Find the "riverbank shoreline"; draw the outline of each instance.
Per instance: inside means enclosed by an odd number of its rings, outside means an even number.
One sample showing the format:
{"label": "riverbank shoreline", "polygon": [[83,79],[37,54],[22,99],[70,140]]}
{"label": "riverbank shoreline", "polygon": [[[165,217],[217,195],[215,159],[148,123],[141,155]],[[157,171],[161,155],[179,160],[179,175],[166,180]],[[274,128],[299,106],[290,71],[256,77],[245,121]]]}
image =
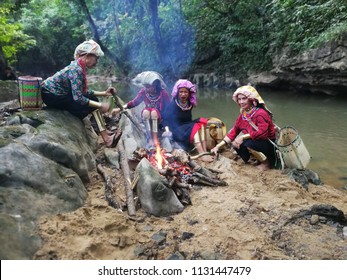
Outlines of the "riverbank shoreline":
{"label": "riverbank shoreline", "polygon": [[[39,223],[39,231],[44,243],[33,259],[110,260],[133,260],[194,259],[211,260],[216,259],[225,260],[229,259],[246,260],[294,260],[303,259],[310,260],[327,259],[334,260],[347,258],[346,239],[342,232],[342,226],[317,215],[296,216],[316,205],[332,205],[347,214],[347,196],[329,185],[317,186],[310,184],[307,191],[278,170],[260,171],[250,164],[245,164],[230,153],[226,152],[221,155],[226,158],[227,166],[220,166],[218,160],[208,167],[223,171],[222,179],[229,184],[225,187],[205,187],[190,190],[192,205],[187,206],[182,213],[168,217],[158,217],[146,215],[140,207],[135,218],[129,218],[126,212],[120,212],[109,206],[105,198],[104,182],[96,171],[91,174],[92,182],[87,186],[88,197],[83,207],[73,212],[42,218]],[[111,175],[116,186],[115,191],[120,199],[125,200],[121,171],[104,165],[105,170]],[[102,144],[99,140],[99,157],[103,152]]]}

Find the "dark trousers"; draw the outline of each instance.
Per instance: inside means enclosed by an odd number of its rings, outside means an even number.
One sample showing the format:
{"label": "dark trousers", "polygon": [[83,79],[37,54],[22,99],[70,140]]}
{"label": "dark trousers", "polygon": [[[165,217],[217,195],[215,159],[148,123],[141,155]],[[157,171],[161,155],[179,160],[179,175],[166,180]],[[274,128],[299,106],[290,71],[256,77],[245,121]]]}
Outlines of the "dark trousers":
{"label": "dark trousers", "polygon": [[[91,107],[88,106],[88,104],[82,105],[74,101],[71,94],[63,95],[55,95],[43,88],[41,88],[41,94],[43,102],[47,105],[47,107],[63,110],[65,110],[69,112],[80,119],[82,119],[95,110],[95,108]],[[98,101],[98,98],[94,96],[88,96],[88,98],[94,101]]]}
{"label": "dark trousers", "polygon": [[244,162],[248,162],[249,159],[251,155],[248,150],[248,147],[256,151],[261,152],[266,156],[269,161],[271,166],[274,166],[276,161],[276,156],[275,147],[271,144],[269,140],[257,140],[247,139],[243,141],[244,142],[240,145],[240,149],[235,149],[236,151],[244,161]]}

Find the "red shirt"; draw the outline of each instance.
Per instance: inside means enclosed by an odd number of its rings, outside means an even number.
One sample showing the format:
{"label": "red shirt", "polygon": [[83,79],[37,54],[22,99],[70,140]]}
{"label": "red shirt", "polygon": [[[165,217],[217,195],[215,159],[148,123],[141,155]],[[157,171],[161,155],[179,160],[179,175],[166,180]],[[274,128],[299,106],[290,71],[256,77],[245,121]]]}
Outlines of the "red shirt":
{"label": "red shirt", "polygon": [[136,97],[132,100],[127,103],[127,108],[132,108],[137,106],[144,101],[146,109],[147,108],[153,108],[157,109],[162,114],[162,110],[166,108],[170,101],[169,95],[165,89],[162,89],[159,94],[155,98],[151,99],[150,100],[149,95],[146,94],[146,89],[142,88],[138,93]]}
{"label": "red shirt", "polygon": [[251,140],[265,140],[268,138],[272,140],[276,138],[275,135],[275,131],[274,124],[271,117],[267,111],[262,108],[257,108],[257,110],[245,116],[254,123],[258,127],[258,131],[255,130],[247,120],[242,113],[238,116],[232,129],[228,132],[226,136],[232,141],[237,137],[240,132],[243,132],[243,134],[250,134]]}

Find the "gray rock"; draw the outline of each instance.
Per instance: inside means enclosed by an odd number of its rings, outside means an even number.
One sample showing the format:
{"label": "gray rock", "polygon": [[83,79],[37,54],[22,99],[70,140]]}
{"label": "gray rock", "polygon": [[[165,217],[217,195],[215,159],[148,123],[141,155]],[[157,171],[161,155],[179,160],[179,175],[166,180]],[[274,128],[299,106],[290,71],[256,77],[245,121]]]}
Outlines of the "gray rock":
{"label": "gray rock", "polygon": [[167,233],[162,231],[160,231],[152,235],[152,239],[158,243],[160,245],[162,245],[166,240]]}
{"label": "gray rock", "polygon": [[87,192],[84,185],[89,179],[88,174],[91,169],[95,168],[95,158],[94,151],[96,147],[96,142],[89,138],[82,121],[64,111],[49,110],[41,110],[37,111],[23,111],[8,119],[6,126],[0,126],[0,151],[2,162],[0,166],[0,224],[1,228],[0,237],[1,244],[7,244],[0,247],[0,259],[30,259],[40,245],[40,239],[36,231],[36,222],[40,216],[72,211],[82,206],[87,196]]}
{"label": "gray rock", "polygon": [[310,224],[313,225],[318,224],[320,220],[318,215],[312,215],[310,220]]}
{"label": "gray rock", "polygon": [[171,215],[176,214],[183,211],[184,207],[178,199],[175,193],[170,189],[166,187],[162,178],[158,172],[150,163],[145,157],[140,162],[136,168],[136,176],[140,176],[136,187],[138,196],[144,211],[151,214],[155,216],[167,216]]}
{"label": "gray rock", "polygon": [[120,169],[119,158],[119,154],[115,149],[111,148],[105,148],[104,150],[106,161],[112,165],[115,166],[116,169]]}
{"label": "gray rock", "polygon": [[179,252],[175,252],[175,253],[171,255],[166,259],[169,260],[185,260],[185,257]]}
{"label": "gray rock", "polygon": [[345,227],[347,226],[343,227],[343,236],[346,237],[347,237],[347,227]]}

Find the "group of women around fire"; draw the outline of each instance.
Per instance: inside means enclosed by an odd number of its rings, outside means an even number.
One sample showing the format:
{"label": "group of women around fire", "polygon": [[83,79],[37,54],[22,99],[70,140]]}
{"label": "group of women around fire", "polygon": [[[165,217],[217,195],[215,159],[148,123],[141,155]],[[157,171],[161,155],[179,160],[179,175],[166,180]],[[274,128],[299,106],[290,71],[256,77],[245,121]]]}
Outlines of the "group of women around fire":
{"label": "group of women around fire", "polygon": [[[162,77],[159,73],[152,71],[145,71],[136,76],[132,83],[142,86],[135,98],[127,103],[122,108],[116,108],[111,111],[111,115],[115,116],[122,111],[144,104],[141,115],[150,146],[158,146],[160,137],[169,137],[182,148],[187,151],[194,149],[201,155],[200,159],[206,162],[212,162],[215,156],[224,146],[231,145],[244,162],[248,162],[251,156],[255,157],[259,162],[258,167],[263,170],[273,167],[276,159],[276,153],[271,141],[275,141],[275,126],[272,119],[272,114],[265,105],[263,100],[255,88],[248,85],[240,87],[234,92],[232,98],[240,107],[240,113],[230,131],[223,136],[214,147],[208,147],[206,133],[209,120],[205,118],[192,119],[192,110],[197,104],[197,88],[190,80],[180,79],[174,85],[170,96]],[[77,46],[74,55],[74,60],[66,67],[44,81],[41,87],[42,98],[47,107],[66,110],[81,119],[92,113],[96,120],[101,135],[107,147],[115,147],[121,135],[120,131],[113,132],[107,130],[102,114],[110,112],[110,105],[105,102],[99,102],[98,96],[111,96],[116,88],[110,87],[104,92],[88,90],[86,73],[86,69],[94,67],[103,53],[99,45],[91,39]]]}

